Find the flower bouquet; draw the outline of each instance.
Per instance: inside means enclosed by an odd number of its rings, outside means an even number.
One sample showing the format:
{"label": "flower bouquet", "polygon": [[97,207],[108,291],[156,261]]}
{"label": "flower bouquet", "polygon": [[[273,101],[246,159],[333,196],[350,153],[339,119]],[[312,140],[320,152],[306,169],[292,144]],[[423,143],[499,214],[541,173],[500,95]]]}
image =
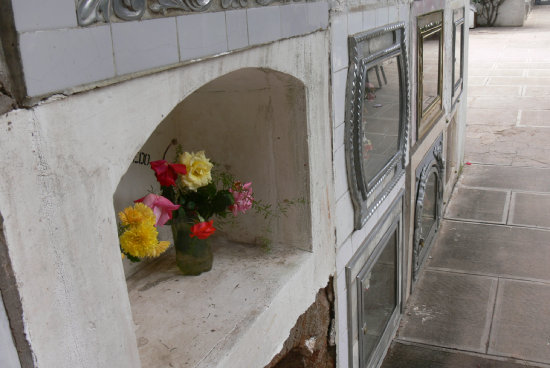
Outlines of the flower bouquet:
{"label": "flower bouquet", "polygon": [[[151,193],[135,201],[134,205],[119,213],[120,222],[119,231],[120,248],[123,255],[135,263],[143,258],[157,257],[169,247],[169,242],[158,240],[158,227],[170,223],[176,250],[176,262],[183,275],[196,275],[210,270],[214,261],[209,238],[215,231],[213,216],[225,217],[230,213],[236,216],[249,210],[253,204],[252,188],[250,182],[244,184],[233,179],[232,175],[222,172],[217,172],[213,175],[214,164],[206,157],[204,151],[194,153],[184,152],[178,145],[176,162],[170,163],[163,159],[149,163],[161,187],[160,194]],[[164,157],[170,146],[177,144],[174,139],[166,149]]]}

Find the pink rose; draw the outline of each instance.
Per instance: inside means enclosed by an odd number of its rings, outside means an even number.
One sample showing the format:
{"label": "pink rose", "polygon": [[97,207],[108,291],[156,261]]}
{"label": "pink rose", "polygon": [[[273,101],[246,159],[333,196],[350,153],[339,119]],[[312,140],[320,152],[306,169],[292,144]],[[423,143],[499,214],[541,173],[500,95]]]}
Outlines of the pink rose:
{"label": "pink rose", "polygon": [[228,207],[232,212],[235,217],[240,213],[244,213],[252,207],[253,200],[252,193],[251,182],[245,183],[244,185],[239,182],[235,182],[234,187],[228,190],[232,193],[234,200],[234,204]]}
{"label": "pink rose", "polygon": [[135,202],[141,202],[146,205],[152,209],[157,221],[155,226],[161,226],[165,224],[168,220],[172,219],[172,211],[177,210],[181,205],[176,205],[166,198],[155,194],[149,194],[144,197],[134,201]]}

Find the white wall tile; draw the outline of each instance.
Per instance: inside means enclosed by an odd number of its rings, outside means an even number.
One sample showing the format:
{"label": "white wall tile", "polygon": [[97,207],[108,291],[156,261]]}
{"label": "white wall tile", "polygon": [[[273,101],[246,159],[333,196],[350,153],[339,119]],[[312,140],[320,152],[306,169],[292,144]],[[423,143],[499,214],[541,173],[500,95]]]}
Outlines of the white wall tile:
{"label": "white wall tile", "polygon": [[346,294],[338,293],[336,301],[337,305],[336,310],[337,308],[337,336],[338,340],[337,347],[337,357],[338,367],[343,368],[348,368],[348,340],[347,317],[347,303]]}
{"label": "white wall tile", "polygon": [[328,2],[322,1],[315,1],[317,2],[307,3],[308,21],[309,26],[311,31],[319,29],[326,29],[328,26],[328,19],[329,11]]}
{"label": "white wall tile", "polygon": [[266,43],[277,40],[281,38],[281,15],[280,6],[271,6],[267,7],[250,8],[247,10],[248,28],[250,45]]}
{"label": "white wall tile", "polygon": [[180,60],[187,60],[216,54],[227,51],[227,41],[225,17],[225,12],[215,12],[211,13],[187,15],[177,17],[177,22],[180,51]]}
{"label": "white wall tile", "polygon": [[348,191],[348,186],[346,166],[345,148],[346,147],[342,146],[334,152],[334,157],[333,166],[335,181],[335,193],[336,199],[340,197]]}
{"label": "white wall tile", "polygon": [[331,43],[332,49],[331,53],[332,61],[332,65],[333,71],[337,71],[348,66],[348,47],[347,40],[348,36],[347,31],[347,15],[339,15],[331,19]]}
{"label": "white wall tile", "polygon": [[345,116],[345,99],[347,79],[348,67],[340,70],[333,73],[333,83],[332,95],[333,117],[335,126],[339,125],[344,122]]}
{"label": "white wall tile", "polygon": [[376,11],[376,25],[377,27],[386,25],[389,21],[389,12],[387,7],[381,7],[383,8],[378,8]]}
{"label": "white wall tile", "polygon": [[376,10],[368,10],[363,12],[363,26],[365,30],[367,30],[375,28],[377,23],[376,22]]}
{"label": "white wall tile", "polygon": [[353,206],[349,192],[339,198],[336,204],[336,212],[335,216],[336,230],[337,245],[343,244],[347,237],[352,233],[354,226],[353,215],[354,217],[354,212]]}
{"label": "white wall tile", "polygon": [[248,46],[248,29],[247,22],[246,9],[239,9],[241,10],[227,11],[226,14],[227,35],[228,41],[228,49],[233,50]]}
{"label": "white wall tile", "polygon": [[175,17],[151,19],[143,21],[112,23],[112,31],[114,54],[117,75],[120,75],[179,62],[176,22]]}
{"label": "white wall tile", "polygon": [[64,89],[70,87],[114,77],[115,72],[110,28],[108,24],[89,28],[53,30],[24,33],[20,35],[20,49],[28,96],[35,96]]}
{"label": "white wall tile", "polygon": [[[15,25],[18,32],[26,32],[31,31],[74,27],[77,25],[75,0],[14,0],[11,1],[13,8]],[[1,0],[5,2],[10,0]]]}
{"label": "white wall tile", "polygon": [[352,257],[353,253],[351,238],[349,238],[338,248],[336,256],[336,270],[337,274],[344,274],[344,269],[346,265]]}
{"label": "white wall tile", "polygon": [[408,25],[409,19],[410,9],[409,4],[401,4],[398,9],[399,20],[402,21],[406,22]]}
{"label": "white wall tile", "polygon": [[287,38],[298,35],[306,34],[310,31],[308,22],[307,21],[308,18],[307,13],[307,3],[302,3],[300,4],[296,4],[284,5],[280,7],[281,27],[281,33],[282,37]]}
{"label": "white wall tile", "polygon": [[361,32],[363,29],[363,16],[362,12],[356,12],[352,13],[348,13],[348,34],[351,35]]}
{"label": "white wall tile", "polygon": [[345,133],[345,123],[343,123],[334,128],[333,137],[333,148],[335,151],[341,147],[344,147]]}
{"label": "white wall tile", "polygon": [[393,23],[397,22],[399,18],[398,9],[398,8],[394,6],[390,6],[388,10],[388,21],[389,23]]}

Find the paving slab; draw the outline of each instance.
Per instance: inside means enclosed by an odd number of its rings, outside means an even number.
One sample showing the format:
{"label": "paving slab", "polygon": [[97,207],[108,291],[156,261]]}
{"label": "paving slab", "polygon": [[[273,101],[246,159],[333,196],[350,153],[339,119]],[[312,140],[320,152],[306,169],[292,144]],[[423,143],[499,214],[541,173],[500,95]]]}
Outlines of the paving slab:
{"label": "paving slab", "polygon": [[513,167],[482,165],[466,165],[463,172],[462,184],[471,187],[497,188],[539,192],[550,192],[550,170],[546,169],[525,167]]}
{"label": "paving slab", "polygon": [[489,334],[489,330],[495,299],[497,282],[497,278],[484,277],[426,270],[418,281],[408,304],[406,314],[403,318],[399,333],[399,339],[444,347],[452,348],[485,353]]}
{"label": "paving slab", "polygon": [[499,225],[470,223],[455,221],[443,220],[439,232],[438,237],[431,252],[431,258],[427,266],[431,269],[448,270],[473,274],[550,281],[550,231],[546,230]]}
{"label": "paving slab", "polygon": [[519,120],[519,124],[524,126],[539,127],[545,127],[550,128],[550,110],[523,110]]}
{"label": "paving slab", "polygon": [[445,213],[445,218],[498,223],[505,224],[507,215],[509,191],[479,189],[459,187],[455,191]]}
{"label": "paving slab", "polygon": [[[496,96],[504,94],[514,96],[520,96],[523,88],[516,86],[474,86],[468,85],[468,96]],[[468,112],[468,118],[471,116]],[[539,87],[531,87],[534,88],[541,88]]]}
{"label": "paving slab", "polygon": [[550,193],[541,194],[535,193],[521,193],[513,192],[512,197],[509,224],[550,228]]}
{"label": "paving slab", "polygon": [[[499,125],[506,125],[508,126],[517,124],[518,114],[518,109],[513,107],[508,109],[475,108],[469,108],[467,117],[468,125],[473,124]],[[474,87],[477,88],[484,88],[486,89],[491,87]]]}
{"label": "paving slab", "polygon": [[494,319],[488,351],[489,353],[546,363],[550,363],[550,284],[543,284],[510,280],[500,280]]}
{"label": "paving slab", "polygon": [[513,359],[504,359],[496,357],[485,357],[448,349],[441,349],[413,344],[409,344],[396,341],[392,343],[381,368],[513,368],[542,367],[542,365],[516,361]]}

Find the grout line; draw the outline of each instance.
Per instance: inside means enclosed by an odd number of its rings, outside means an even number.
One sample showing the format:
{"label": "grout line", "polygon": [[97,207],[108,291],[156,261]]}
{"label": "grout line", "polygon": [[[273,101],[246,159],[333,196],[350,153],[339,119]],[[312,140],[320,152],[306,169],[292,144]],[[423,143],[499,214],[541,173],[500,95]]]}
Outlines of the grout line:
{"label": "grout line", "polygon": [[504,225],[507,223],[500,221],[495,221],[485,220],[475,219],[465,218],[449,217],[445,216],[443,217],[445,220],[449,220],[458,222],[473,223],[479,224],[498,225]]}
{"label": "grout line", "polygon": [[426,271],[445,273],[464,275],[480,277],[495,279],[499,279],[507,281],[524,282],[546,285],[550,286],[550,280],[546,280],[526,277],[506,275],[499,274],[485,273],[463,270],[446,268],[444,267],[437,267],[426,265]]}
{"label": "grout line", "polygon": [[487,338],[485,349],[485,353],[488,354],[490,342],[493,326],[494,319],[495,317],[495,313],[496,309],[500,283],[500,278],[501,277],[497,278],[497,284],[495,293],[494,298],[493,306],[491,316],[488,335]]}
{"label": "grout line", "polygon": [[497,226],[511,228],[517,228],[534,230],[538,230],[550,232],[550,228],[541,227],[525,225],[521,224],[515,224],[511,225],[496,223],[491,223],[476,221],[458,220],[446,218],[443,219],[450,222],[459,222],[475,224],[490,226]]}
{"label": "grout line", "polygon": [[521,109],[518,109],[518,112],[515,126],[518,127],[522,126],[521,125],[522,111]]}
{"label": "grout line", "polygon": [[515,196],[513,194],[512,190],[509,190],[507,194],[505,204],[505,209],[503,212],[503,223],[505,224],[509,224],[509,220],[510,214],[512,211],[512,198],[513,196],[515,200]]}
{"label": "grout line", "polygon": [[508,362],[512,358],[514,363],[525,364],[536,364],[538,365],[532,368],[546,368],[550,367],[548,363],[541,362],[530,360],[520,359],[511,357],[498,355],[492,354],[485,354],[468,350],[457,348],[452,348],[443,346],[433,345],[426,343],[416,341],[412,340],[407,340],[406,338],[396,337],[394,341],[401,344],[406,345],[416,346],[439,351],[451,353],[455,352],[487,359],[491,359],[499,361]]}

